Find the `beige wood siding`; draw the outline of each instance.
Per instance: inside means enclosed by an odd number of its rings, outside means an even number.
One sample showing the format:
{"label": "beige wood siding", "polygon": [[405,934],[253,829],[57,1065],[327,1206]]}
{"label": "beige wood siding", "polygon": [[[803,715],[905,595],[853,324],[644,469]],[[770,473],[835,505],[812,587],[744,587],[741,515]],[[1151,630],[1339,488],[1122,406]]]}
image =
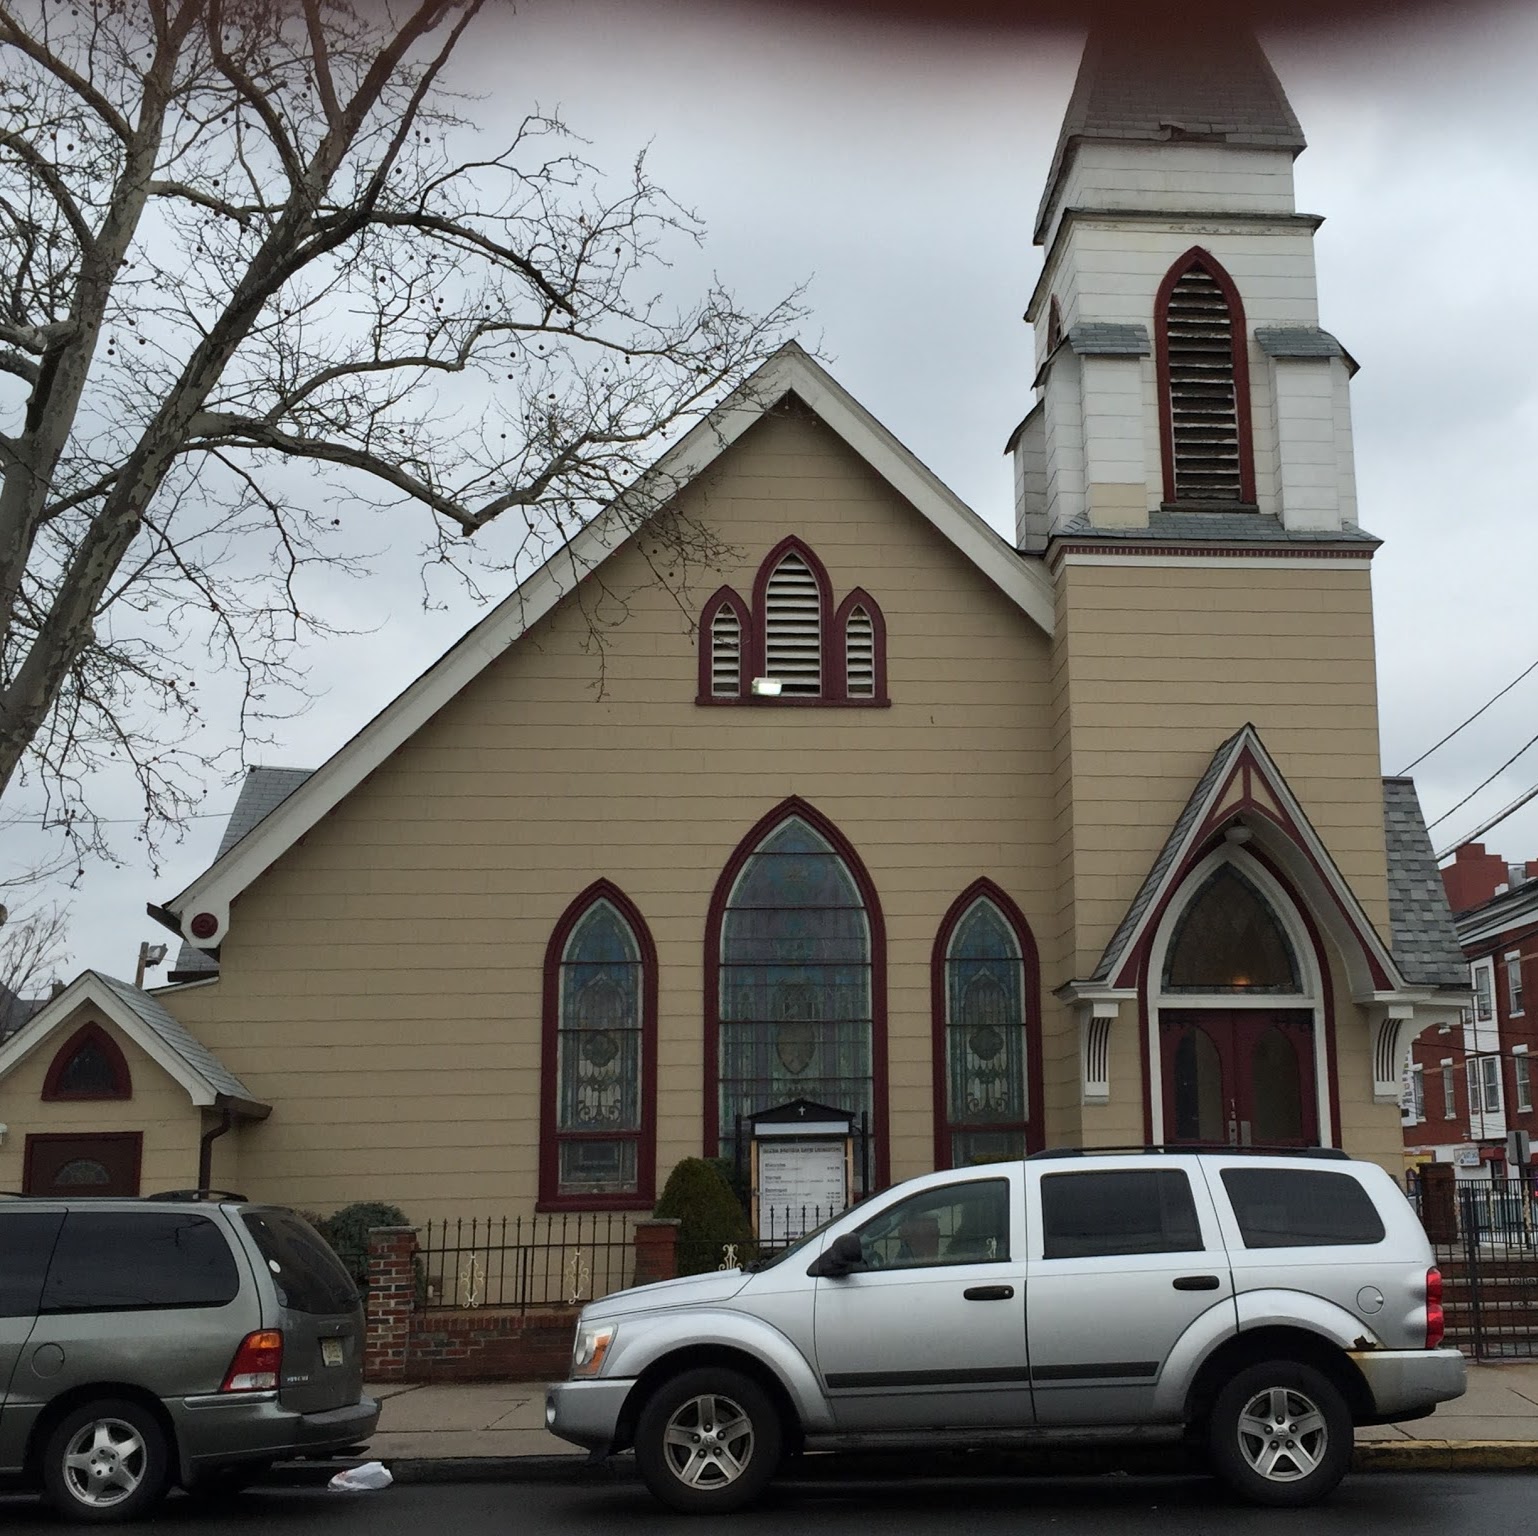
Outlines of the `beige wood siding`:
{"label": "beige wood siding", "polygon": [[[142,1133],[141,1193],[196,1186],[201,1116],[183,1087],[116,1027],[85,1006],[0,1082],[0,1120],[10,1127],[0,1151],[0,1189],[19,1190],[23,1187],[25,1145],[27,1134],[87,1134],[136,1131]],[[41,1095],[55,1053],[87,1022],[97,1023],[120,1046],[131,1073],[133,1095],[127,1100],[43,1102]]]}
{"label": "beige wood siding", "polygon": [[604,565],[598,611],[625,620],[604,630],[601,665],[576,604],[568,601],[477,680],[239,899],[217,986],[160,995],[275,1112],[239,1133],[239,1179],[254,1193],[322,1211],[359,1197],[393,1200],[414,1218],[527,1211],[536,1193],[541,969],[549,933],[571,899],[600,876],[618,883],[645,916],[657,944],[660,973],[659,1177],[701,1145],[703,936],[711,890],[736,844],[762,815],[791,794],[806,798],[840,827],[868,866],[887,921],[892,1175],[899,1178],[932,1166],[929,951],[946,908],[980,874],[993,878],[1019,903],[1044,946],[1053,932],[1059,895],[1053,824],[1048,640],[1015,606],[820,424],[797,412],[755,426],[683,500],[732,550],[716,570],[697,572],[686,607],[693,613],[722,581],[749,599],[758,563],[784,535],[800,535],[828,567],[836,601],[860,585],[883,607],[891,709],[698,708],[696,644],[688,620],[631,546]]}

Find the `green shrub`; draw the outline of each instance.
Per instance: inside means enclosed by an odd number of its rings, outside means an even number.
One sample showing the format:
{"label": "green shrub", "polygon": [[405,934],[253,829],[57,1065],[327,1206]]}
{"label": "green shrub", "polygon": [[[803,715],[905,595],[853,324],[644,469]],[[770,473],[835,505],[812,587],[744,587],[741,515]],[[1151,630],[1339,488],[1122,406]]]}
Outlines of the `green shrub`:
{"label": "green shrub", "polygon": [[336,1253],[361,1291],[367,1288],[369,1231],[375,1227],[410,1226],[409,1220],[399,1208],[383,1202],[364,1201],[352,1203],[326,1218],[311,1218],[312,1223]]}
{"label": "green shrub", "polygon": [[724,1261],[726,1245],[735,1245],[738,1262],[745,1262],[755,1256],[756,1248],[747,1215],[722,1170],[711,1160],[687,1157],[674,1167],[653,1213],[659,1218],[679,1219],[677,1266],[680,1276],[717,1270]]}

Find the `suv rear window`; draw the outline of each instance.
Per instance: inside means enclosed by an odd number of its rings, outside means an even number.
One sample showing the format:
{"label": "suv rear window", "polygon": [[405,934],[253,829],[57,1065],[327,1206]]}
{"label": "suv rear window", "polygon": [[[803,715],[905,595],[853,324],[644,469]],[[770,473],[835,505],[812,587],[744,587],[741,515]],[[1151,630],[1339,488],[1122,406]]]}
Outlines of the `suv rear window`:
{"label": "suv rear window", "polygon": [[1355,1178],[1345,1173],[1292,1169],[1256,1169],[1225,1169],[1221,1175],[1246,1248],[1366,1244],[1376,1244],[1385,1238],[1385,1228],[1369,1194]]}
{"label": "suv rear window", "polygon": [[233,1301],[240,1290],[239,1273],[227,1241],[215,1223],[202,1215],[145,1211],[69,1212],[55,1247],[38,1310],[46,1314],[221,1307]]}
{"label": "suv rear window", "polygon": [[1043,1224],[1043,1252],[1045,1259],[1203,1250],[1204,1246],[1187,1173],[1178,1169],[1062,1173],[1045,1175],[1041,1181]]}
{"label": "suv rear window", "polygon": [[60,1213],[22,1212],[12,1211],[0,1218],[0,1317],[32,1317],[36,1313],[44,1277],[63,1217]]}
{"label": "suv rear window", "polygon": [[322,1315],[350,1312],[359,1305],[358,1288],[331,1248],[309,1224],[291,1212],[277,1210],[245,1211],[242,1218],[266,1262],[277,1291],[280,1304],[294,1311]]}

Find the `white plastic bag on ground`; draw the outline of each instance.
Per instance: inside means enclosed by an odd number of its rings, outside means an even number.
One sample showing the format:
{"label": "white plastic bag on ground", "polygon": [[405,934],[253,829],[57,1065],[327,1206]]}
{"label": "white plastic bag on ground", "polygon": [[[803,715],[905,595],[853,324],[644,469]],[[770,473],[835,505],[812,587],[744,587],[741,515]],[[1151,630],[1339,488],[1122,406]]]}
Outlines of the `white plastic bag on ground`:
{"label": "white plastic bag on ground", "polygon": [[327,1486],[333,1491],[373,1491],[389,1487],[393,1481],[391,1472],[380,1461],[370,1461],[342,1471],[334,1475]]}

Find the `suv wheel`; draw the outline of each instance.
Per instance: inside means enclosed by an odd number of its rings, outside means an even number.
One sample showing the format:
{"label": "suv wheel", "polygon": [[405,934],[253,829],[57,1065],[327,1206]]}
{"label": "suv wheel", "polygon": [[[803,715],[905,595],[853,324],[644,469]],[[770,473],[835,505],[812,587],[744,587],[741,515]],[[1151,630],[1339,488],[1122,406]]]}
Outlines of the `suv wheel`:
{"label": "suv wheel", "polygon": [[64,1518],[82,1522],[130,1521],[146,1513],[165,1493],[168,1472],[166,1435],[153,1415],[137,1403],[121,1400],[103,1400],[78,1407],[55,1427],[46,1446],[43,1473],[48,1500]]}
{"label": "suv wheel", "polygon": [[764,1391],[748,1376],[726,1369],[704,1368],[689,1371],[663,1384],[648,1401],[639,1418],[635,1441],[637,1464],[650,1491],[667,1506],[684,1513],[723,1513],[742,1507],[763,1492],[781,1460],[782,1432],[777,1412]]}
{"label": "suv wheel", "polygon": [[1336,1488],[1349,1467],[1353,1438],[1351,1417],[1341,1392],[1321,1371],[1293,1361],[1273,1361],[1250,1367],[1234,1376],[1218,1395],[1209,1424],[1209,1443],[1216,1472],[1233,1491],[1251,1503],[1295,1507],[1314,1503]]}

